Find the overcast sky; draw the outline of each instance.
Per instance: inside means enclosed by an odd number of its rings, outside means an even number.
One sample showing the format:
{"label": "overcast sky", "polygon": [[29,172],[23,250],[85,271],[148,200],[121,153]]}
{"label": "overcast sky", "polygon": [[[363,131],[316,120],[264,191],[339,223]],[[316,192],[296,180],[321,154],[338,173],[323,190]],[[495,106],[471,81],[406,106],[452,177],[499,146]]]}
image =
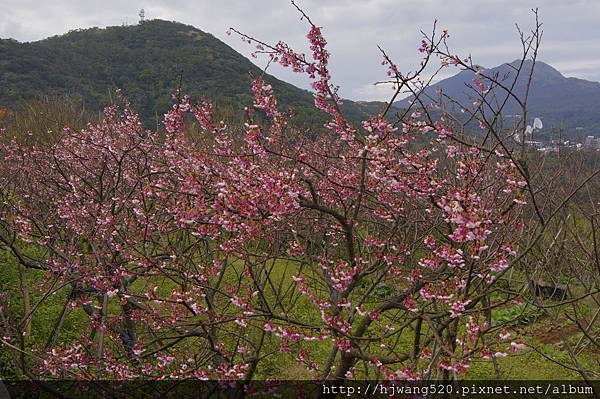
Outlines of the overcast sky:
{"label": "overcast sky", "polygon": [[[600,81],[600,0],[595,0],[375,0],[296,0],[317,25],[322,26],[332,54],[331,66],[335,83],[341,85],[341,94],[345,97],[358,100],[386,100],[390,89],[380,86],[374,87],[372,83],[386,77],[376,45],[380,45],[390,53],[403,73],[412,70],[418,65],[420,54],[416,51],[421,37],[420,30],[430,31],[435,18],[440,28],[449,30],[451,43],[455,53],[462,55],[472,54],[475,62],[490,67],[519,58],[520,45],[514,23],[518,23],[523,29],[532,29],[534,21],[530,8],[539,7],[544,33],[539,59],[550,64],[568,76]],[[226,35],[226,29],[231,26],[267,42],[285,41],[297,49],[306,52],[305,37],[307,26],[288,0],[113,0],[93,1],[71,0],[0,0],[0,37],[30,42],[66,32],[72,29],[137,23],[139,10],[143,7],[147,19],[157,18],[182,22],[211,33],[247,57],[253,49],[235,37]],[[269,72],[291,83],[308,89],[308,81],[271,65]],[[266,64],[266,59],[251,60],[263,68]]]}

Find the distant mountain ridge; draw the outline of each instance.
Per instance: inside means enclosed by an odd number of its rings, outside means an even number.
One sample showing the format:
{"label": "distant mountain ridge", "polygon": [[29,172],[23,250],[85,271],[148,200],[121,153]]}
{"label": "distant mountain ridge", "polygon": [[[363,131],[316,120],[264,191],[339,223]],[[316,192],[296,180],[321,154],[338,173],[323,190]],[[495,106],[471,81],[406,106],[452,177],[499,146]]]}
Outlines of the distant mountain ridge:
{"label": "distant mountain ridge", "polygon": [[[0,106],[10,107],[20,101],[48,95],[69,95],[81,97],[87,109],[98,110],[109,104],[115,88],[120,88],[141,115],[144,122],[152,128],[172,104],[171,96],[181,82],[183,92],[195,99],[204,97],[233,112],[239,111],[252,104],[251,80],[264,72],[246,58],[210,34],[188,25],[160,20],[151,20],[137,25],[84,29],[34,42],[23,43],[10,39],[0,40]],[[273,87],[283,107],[293,107],[307,121],[324,121],[324,115],[313,107],[314,100],[312,94],[266,74],[265,78]],[[345,101],[344,108],[352,118],[360,119],[384,103],[371,102],[363,104]]]}
{"label": "distant mountain ridge", "polygon": [[[529,74],[533,65],[533,76],[528,101],[528,119],[535,117],[540,117],[548,128],[552,126],[570,131],[582,126],[588,133],[600,134],[600,83],[577,78],[566,77],[553,67],[543,62],[537,61],[534,66],[533,61],[527,60],[513,90],[519,97],[523,98]],[[469,93],[472,97],[474,93],[467,85],[472,85],[476,76],[473,72],[464,70],[457,74],[434,84],[425,91],[425,97],[439,98],[440,91],[446,95],[464,104],[469,104]],[[516,73],[514,68],[520,61],[518,60],[485,70],[487,76],[507,77],[506,83],[512,82]],[[521,110],[516,100],[509,100],[506,105],[503,114],[520,114]],[[410,102],[409,97],[394,103],[400,107],[406,107]],[[505,92],[498,88],[495,93],[502,99]],[[489,81],[483,80],[483,82],[489,85]]]}
{"label": "distant mountain ridge", "polygon": [[[210,34],[189,25],[161,20],[150,20],[138,25],[83,29],[33,42],[23,43],[10,39],[0,39],[0,107],[11,107],[21,101],[43,96],[64,95],[80,97],[88,110],[99,110],[110,103],[115,88],[120,88],[139,113],[147,126],[153,127],[172,104],[171,96],[181,82],[183,91],[194,99],[207,98],[228,112],[237,112],[252,104],[251,79],[264,73],[249,60]],[[565,77],[550,65],[537,61],[535,66],[528,106],[528,118],[541,117],[546,127],[562,127],[568,131],[582,126],[585,133],[600,135],[600,83]],[[319,126],[326,116],[314,108],[311,93],[266,74],[265,78],[273,87],[283,107],[293,107],[297,112],[299,122]],[[471,84],[476,75],[469,71],[461,71],[456,75],[432,85],[425,94],[437,99],[438,90],[462,102],[468,103],[467,84]],[[359,121],[382,110],[385,103],[344,100],[343,109],[352,120]],[[485,70],[487,74],[509,77],[515,72],[509,63]],[[527,74],[533,64],[528,60],[515,88],[517,94],[523,96]],[[504,115],[521,113],[515,101],[509,101],[504,111]],[[405,108],[410,101],[406,99],[394,103],[394,107]]]}

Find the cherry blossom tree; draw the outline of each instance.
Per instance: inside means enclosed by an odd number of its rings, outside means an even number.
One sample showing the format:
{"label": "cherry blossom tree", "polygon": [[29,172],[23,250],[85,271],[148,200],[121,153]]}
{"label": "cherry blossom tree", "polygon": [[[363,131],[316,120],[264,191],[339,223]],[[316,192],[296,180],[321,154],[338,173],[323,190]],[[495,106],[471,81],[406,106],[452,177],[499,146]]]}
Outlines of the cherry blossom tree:
{"label": "cherry blossom tree", "polygon": [[[487,139],[480,142],[467,135],[441,101],[428,103],[419,95],[427,84],[421,73],[436,59],[465,68],[475,67],[447,50],[448,33],[425,35],[420,49],[423,61],[415,72],[404,76],[383,49],[382,59],[395,90],[387,108],[359,124],[345,117],[329,67],[330,56],[322,30],[303,13],[309,25],[309,55],[297,52],[281,41],[273,46],[236,31],[272,61],[312,79],[315,107],[330,116],[317,140],[305,136],[290,123],[291,111],[281,109],[271,86],[258,76],[253,83],[254,105],[245,109],[246,123],[236,128],[214,118],[210,102],[195,103],[177,91],[172,110],[164,116],[164,132],[146,131],[125,100],[106,109],[102,123],[77,130],[66,128],[50,146],[29,145],[16,139],[2,145],[2,243],[24,267],[43,271],[46,277],[37,288],[47,296],[66,291],[64,306],[44,347],[31,349],[26,346],[21,332],[37,305],[15,327],[5,306],[0,313],[3,328],[2,345],[22,355],[17,365],[31,378],[53,376],[83,379],[179,378],[234,380],[273,377],[264,365],[273,358],[302,370],[302,377],[323,380],[366,379],[459,379],[476,359],[494,361],[521,349],[523,342],[492,322],[491,310],[517,299],[521,294],[503,291],[501,280],[532,247],[518,244],[524,230],[524,206],[535,202],[534,187],[508,135],[502,136],[493,115],[482,109],[488,90],[484,79],[473,83],[480,100],[468,110]],[[86,317],[75,341],[61,340],[62,325],[70,314]],[[391,104],[403,89],[414,94],[413,108],[393,116]],[[201,128],[200,137],[190,137],[185,127],[191,117]],[[536,48],[535,37],[524,41]]]}

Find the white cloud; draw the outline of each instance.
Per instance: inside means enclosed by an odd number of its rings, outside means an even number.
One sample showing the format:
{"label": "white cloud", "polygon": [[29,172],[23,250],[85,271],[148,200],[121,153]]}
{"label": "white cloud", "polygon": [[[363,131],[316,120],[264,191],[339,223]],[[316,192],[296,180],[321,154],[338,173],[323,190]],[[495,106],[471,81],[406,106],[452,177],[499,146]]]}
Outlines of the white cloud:
{"label": "white cloud", "polygon": [[386,101],[390,100],[395,91],[394,90],[391,84],[384,84],[376,85],[372,83],[361,86],[353,90],[350,97],[367,101]]}
{"label": "white cloud", "polygon": [[[382,99],[385,89],[371,86],[373,82],[387,78],[376,45],[384,46],[402,71],[413,70],[418,64],[420,55],[416,50],[420,40],[420,30],[429,31],[436,17],[440,29],[449,29],[451,36],[450,41],[456,53],[463,55],[472,54],[476,62],[488,67],[511,61],[519,55],[520,47],[514,23],[519,23],[526,32],[534,23],[530,9],[536,5],[532,0],[453,0],[327,0],[297,0],[299,4],[324,31],[332,53],[331,68],[343,96],[355,99]],[[290,3],[284,0],[196,0],[192,1],[128,0],[83,1],[79,0],[3,0],[0,4],[0,38],[12,37],[22,41],[37,40],[78,28],[137,23],[139,9],[144,8],[148,19],[158,18],[183,22],[213,34],[247,57],[252,50],[249,45],[224,33],[230,25],[271,43],[281,39],[307,52],[305,41],[307,25]],[[544,31],[540,59],[555,65],[569,75],[600,81],[600,69],[595,57],[600,51],[600,1],[592,0],[545,0],[540,6],[540,16]],[[307,80],[275,67],[269,71],[287,81],[308,89]],[[251,60],[264,68],[265,60]]]}

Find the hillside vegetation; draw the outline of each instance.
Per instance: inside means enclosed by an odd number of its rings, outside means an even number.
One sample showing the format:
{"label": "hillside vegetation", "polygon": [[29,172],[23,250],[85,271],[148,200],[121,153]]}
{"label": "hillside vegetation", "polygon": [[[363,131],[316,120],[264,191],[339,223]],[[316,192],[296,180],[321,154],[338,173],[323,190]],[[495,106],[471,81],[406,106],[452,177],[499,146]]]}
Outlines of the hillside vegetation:
{"label": "hillside vegetation", "polygon": [[[220,109],[239,111],[252,103],[251,80],[255,77],[262,75],[263,71],[233,49],[210,34],[184,24],[159,20],[151,20],[139,25],[75,30],[63,35],[27,43],[10,40],[0,40],[0,106],[11,107],[20,102],[45,96],[67,96],[84,99],[87,110],[99,111],[114,99],[114,90],[119,87],[140,114],[144,123],[155,128],[157,116],[160,120],[172,103],[172,94],[181,85],[183,91],[194,99],[209,98]],[[284,107],[294,107],[300,123],[316,124],[325,120],[325,116],[313,108],[313,94],[266,74],[265,80],[273,86]],[[382,103],[356,103],[347,101],[343,107],[350,118],[363,119],[370,112],[382,106]]]}

